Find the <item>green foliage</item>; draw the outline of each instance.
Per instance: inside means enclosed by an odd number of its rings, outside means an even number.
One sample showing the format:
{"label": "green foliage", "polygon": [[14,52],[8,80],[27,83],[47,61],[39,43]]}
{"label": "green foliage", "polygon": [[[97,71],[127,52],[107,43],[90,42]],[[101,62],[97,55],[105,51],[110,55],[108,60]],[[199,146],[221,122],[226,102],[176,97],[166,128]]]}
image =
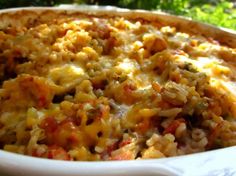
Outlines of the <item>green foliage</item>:
{"label": "green foliage", "polygon": [[75,1],[71,0],[0,0],[0,7],[1,9],[6,8],[18,7],[35,6],[51,6],[59,4],[68,3],[72,3]]}
{"label": "green foliage", "polygon": [[236,9],[233,8],[233,3],[227,2],[221,2],[214,6],[213,6],[209,4],[204,5],[200,7],[195,6],[195,7],[190,8],[186,14],[183,14],[190,17],[196,20],[201,21],[215,25],[233,29],[236,30]]}
{"label": "green foliage", "polygon": [[215,25],[233,29],[236,30],[236,10],[234,7],[232,2],[228,0],[29,0],[0,0],[0,8],[4,8],[26,6],[51,6],[66,3],[89,4],[108,5],[112,5],[121,7],[125,8],[138,9],[155,10],[159,10],[167,12],[172,14],[185,16],[190,17],[195,20],[201,21]]}
{"label": "green foliage", "polygon": [[189,4],[189,1],[187,0],[166,0],[168,1],[162,0],[164,1],[161,1],[160,5],[156,7],[159,9],[169,12],[174,12],[176,14],[183,14],[186,10]]}
{"label": "green foliage", "polygon": [[131,0],[122,0],[124,1],[119,1],[118,4],[120,6],[130,8],[135,8],[144,9],[148,9],[146,10],[152,9],[156,7],[156,4],[158,0],[151,0],[145,1],[137,0],[139,1]]}
{"label": "green foliage", "polygon": [[138,9],[155,10],[159,10],[167,12],[172,14],[185,16],[190,17],[195,20],[201,21],[207,23],[236,30],[236,10],[233,5],[233,3],[227,0],[114,0],[110,1],[106,0],[98,0],[93,2],[95,3],[103,5],[113,5],[125,8]]}
{"label": "green foliage", "polygon": [[148,1],[140,0],[120,0],[115,4],[110,4],[111,5],[117,5],[117,6],[129,8],[136,9],[159,10],[167,12],[172,14],[185,16],[190,17],[195,20],[201,21],[207,23],[236,30],[236,10],[233,5],[233,3],[227,0],[146,0]]}

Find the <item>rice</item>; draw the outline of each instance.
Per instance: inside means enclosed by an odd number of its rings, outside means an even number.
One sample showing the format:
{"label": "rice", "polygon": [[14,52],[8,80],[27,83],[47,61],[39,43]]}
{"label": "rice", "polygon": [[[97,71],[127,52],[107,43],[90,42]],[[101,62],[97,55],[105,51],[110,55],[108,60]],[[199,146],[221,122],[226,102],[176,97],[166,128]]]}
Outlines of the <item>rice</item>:
{"label": "rice", "polygon": [[[154,22],[117,17],[100,17],[77,14],[66,15],[42,12],[38,20],[32,21],[23,20],[22,24],[13,25],[1,29],[0,34],[0,149],[21,154],[44,158],[76,161],[81,160],[89,161],[100,160],[127,160],[169,157],[199,152],[236,145],[236,116],[235,107],[236,103],[235,88],[236,73],[234,64],[230,62],[236,58],[235,49],[221,45],[216,41],[202,36],[184,33],[174,27],[158,25]],[[38,16],[33,12],[28,12],[33,18]]]}

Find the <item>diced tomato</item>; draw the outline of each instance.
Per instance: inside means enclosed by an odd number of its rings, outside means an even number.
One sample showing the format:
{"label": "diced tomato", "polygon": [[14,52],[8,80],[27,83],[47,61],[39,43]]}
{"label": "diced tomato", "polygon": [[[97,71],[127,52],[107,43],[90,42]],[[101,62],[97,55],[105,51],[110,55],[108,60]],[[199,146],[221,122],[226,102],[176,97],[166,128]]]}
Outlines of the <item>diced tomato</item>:
{"label": "diced tomato", "polygon": [[30,155],[37,157],[47,158],[51,159],[66,160],[71,160],[71,158],[64,148],[63,148],[59,146],[53,145],[48,147],[47,151],[46,151],[42,153],[38,153],[40,152],[36,149],[33,149],[32,154]]}
{"label": "diced tomato", "polygon": [[112,160],[129,160],[133,159],[132,154],[131,152],[127,151],[128,152],[124,152],[118,155],[113,156],[109,159]]}
{"label": "diced tomato", "polygon": [[39,155],[39,152],[38,154],[37,149],[33,149],[31,155],[32,156],[37,157],[41,157],[41,155]]}
{"label": "diced tomato", "polygon": [[38,102],[38,107],[41,108],[46,107],[48,102],[47,101],[46,97],[42,95],[42,96],[39,97]]}
{"label": "diced tomato", "polygon": [[81,123],[81,118],[76,117],[72,118],[73,117],[69,117],[65,119],[61,122],[60,123],[59,125],[62,125],[66,123],[73,123],[74,126],[79,126]]}
{"label": "diced tomato", "polygon": [[133,93],[131,92],[137,89],[136,88],[134,85],[130,84],[126,84],[125,86],[124,84],[124,89],[125,93],[129,94]]}
{"label": "diced tomato", "polygon": [[54,136],[53,143],[60,146],[64,147],[68,147],[73,146],[78,144],[79,140],[77,134],[76,135],[77,128],[74,124],[73,122],[67,122],[63,123],[64,122],[60,123],[58,129],[54,132]]}
{"label": "diced tomato", "polygon": [[125,139],[127,140],[123,140],[123,141],[119,143],[119,146],[120,148],[131,143],[133,141],[130,139]]}
{"label": "diced tomato", "polygon": [[72,132],[68,138],[68,143],[73,144],[75,145],[79,143],[78,135],[74,132]]}
{"label": "diced tomato", "polygon": [[177,119],[172,122],[164,131],[163,134],[172,133],[170,134],[175,134],[176,129],[178,128],[181,123],[185,123],[185,120],[182,118],[178,119]]}
{"label": "diced tomato", "polygon": [[106,147],[106,148],[101,154],[101,158],[104,159],[111,156],[111,153],[119,147],[119,142],[117,142],[119,141],[115,142],[112,144]]}
{"label": "diced tomato", "polygon": [[72,130],[76,128],[74,122],[75,121],[71,118],[67,118],[65,119],[58,124],[59,128],[63,128],[62,127],[67,130]]}
{"label": "diced tomato", "polygon": [[44,129],[45,129],[46,134],[46,138],[47,144],[51,145],[55,145],[63,147],[68,148],[72,146],[76,145],[79,143],[79,139],[77,133],[76,134],[77,128],[77,127],[72,118],[67,118],[61,122],[59,124],[53,117],[49,117],[45,119],[44,119],[41,125],[39,126]]}
{"label": "diced tomato", "polygon": [[40,126],[41,128],[45,129],[46,133],[51,133],[55,131],[58,127],[58,124],[55,118],[51,117],[46,117],[48,118],[45,118],[42,122]]}
{"label": "diced tomato", "polygon": [[118,148],[118,144],[120,143],[116,142],[112,144],[113,145],[108,146],[106,151],[108,154],[109,155],[110,155],[112,151],[116,150]]}
{"label": "diced tomato", "polygon": [[138,126],[136,127],[137,131],[143,134],[143,133],[147,132],[148,128],[149,130],[150,124],[149,120],[146,120],[142,122],[136,125]]}
{"label": "diced tomato", "polygon": [[47,158],[51,159],[66,160],[71,160],[71,158],[67,152],[61,147],[55,146],[50,146],[48,149]]}

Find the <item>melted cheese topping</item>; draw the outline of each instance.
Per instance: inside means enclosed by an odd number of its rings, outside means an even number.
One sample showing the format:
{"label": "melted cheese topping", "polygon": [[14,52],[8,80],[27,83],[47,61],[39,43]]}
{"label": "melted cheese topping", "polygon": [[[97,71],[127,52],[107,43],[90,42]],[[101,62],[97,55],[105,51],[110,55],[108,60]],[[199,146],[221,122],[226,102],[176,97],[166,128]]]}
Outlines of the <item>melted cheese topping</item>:
{"label": "melted cheese topping", "polygon": [[168,157],[203,151],[221,147],[236,145],[236,128],[235,124],[236,112],[236,73],[235,68],[236,50],[220,44],[216,41],[200,36],[184,33],[169,26],[155,27],[162,25],[142,20],[132,20],[121,18],[95,17],[83,15],[63,15],[55,16],[42,13],[38,21],[27,23],[23,26],[13,26],[0,30],[0,77],[1,81],[0,96],[0,147],[5,150],[38,157],[68,160],[124,160]]}

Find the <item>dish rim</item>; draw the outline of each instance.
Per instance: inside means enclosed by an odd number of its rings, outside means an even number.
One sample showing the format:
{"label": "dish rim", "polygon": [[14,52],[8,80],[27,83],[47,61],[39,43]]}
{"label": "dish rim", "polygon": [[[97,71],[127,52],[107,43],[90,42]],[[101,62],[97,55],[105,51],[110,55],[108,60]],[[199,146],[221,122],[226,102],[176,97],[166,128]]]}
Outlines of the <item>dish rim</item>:
{"label": "dish rim", "polygon": [[[0,150],[0,168],[7,171],[10,169],[7,165],[12,165],[25,172],[28,168],[31,173],[36,172],[42,172],[42,166],[50,166],[50,170],[44,170],[42,175],[46,174],[49,172],[52,174],[60,173],[58,171],[65,174],[65,171],[69,172],[68,176],[69,175],[77,174],[100,175],[108,173],[113,174],[115,169],[122,169],[127,170],[125,174],[132,175],[135,168],[136,170],[135,174],[140,173],[138,174],[146,173],[145,169],[150,169],[151,172],[157,169],[159,174],[178,175],[182,172],[177,168],[173,168],[164,164],[173,161],[179,161],[190,158],[204,158],[203,156],[211,155],[224,152],[225,151],[236,151],[236,147],[228,147],[225,148],[199,153],[190,154],[186,155],[167,158],[159,159],[138,160],[124,161],[95,161],[91,162],[85,161],[62,161],[45,159],[22,155]],[[236,31],[228,29],[218,27],[200,22],[194,21],[184,17],[171,15],[166,13],[160,12],[149,11],[141,10],[135,10],[123,9],[111,6],[93,6],[81,5],[83,6],[57,7],[25,7],[5,9],[0,10],[0,15],[7,13],[13,13],[24,10],[37,11],[37,12],[50,10],[55,11],[66,11],[70,13],[72,12],[90,13],[94,14],[99,13],[103,14],[105,10],[105,12],[115,12],[115,14],[120,13],[122,17],[122,15],[131,13],[138,15],[152,14],[154,16],[159,16],[159,18],[165,17],[169,18],[178,19],[177,21],[184,21],[185,26],[188,23],[194,24],[198,24],[199,26],[203,26],[203,29],[208,28],[213,31],[218,35],[222,33],[225,36],[233,36],[234,43],[232,45],[236,48]],[[30,169],[25,163],[31,164]],[[52,170],[58,167],[59,167],[59,170],[55,171]],[[88,173],[88,166],[91,173]],[[106,166],[109,165],[109,168]],[[69,170],[72,169],[72,172]],[[13,170],[10,172],[14,172]]]}

